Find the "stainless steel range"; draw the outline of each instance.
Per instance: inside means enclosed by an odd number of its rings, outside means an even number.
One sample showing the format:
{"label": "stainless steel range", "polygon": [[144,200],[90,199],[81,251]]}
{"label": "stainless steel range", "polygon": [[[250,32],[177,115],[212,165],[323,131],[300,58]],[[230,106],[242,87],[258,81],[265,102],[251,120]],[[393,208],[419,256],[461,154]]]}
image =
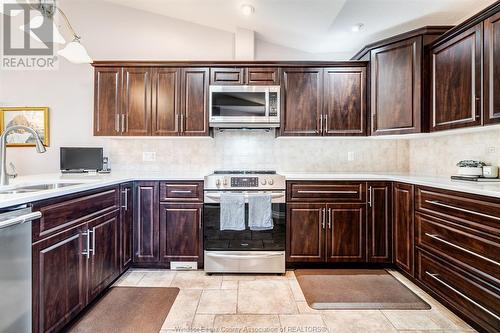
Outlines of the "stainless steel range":
{"label": "stainless steel range", "polygon": [[[273,171],[217,171],[210,175],[205,177],[204,204],[204,268],[207,273],[285,273],[285,216],[286,212],[285,195],[285,177],[277,174]],[[245,205],[245,225],[244,230],[221,230],[221,196],[226,193],[239,193],[244,197]],[[269,194],[271,198],[272,229],[266,230],[252,230],[249,226],[249,208],[248,199],[258,194]]]}

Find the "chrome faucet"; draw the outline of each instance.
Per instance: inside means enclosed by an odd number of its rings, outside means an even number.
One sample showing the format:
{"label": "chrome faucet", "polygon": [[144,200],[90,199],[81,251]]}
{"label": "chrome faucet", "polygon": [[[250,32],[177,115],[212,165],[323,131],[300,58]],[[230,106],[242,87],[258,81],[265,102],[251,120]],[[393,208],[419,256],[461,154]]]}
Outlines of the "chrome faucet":
{"label": "chrome faucet", "polygon": [[15,125],[7,128],[4,132],[0,137],[0,154],[1,158],[0,163],[0,185],[9,185],[9,175],[7,172],[6,154],[7,136],[9,133],[15,130],[22,129],[31,133],[35,139],[35,143],[36,149],[38,153],[44,153],[46,150],[37,132],[31,128],[26,126],[20,125]]}

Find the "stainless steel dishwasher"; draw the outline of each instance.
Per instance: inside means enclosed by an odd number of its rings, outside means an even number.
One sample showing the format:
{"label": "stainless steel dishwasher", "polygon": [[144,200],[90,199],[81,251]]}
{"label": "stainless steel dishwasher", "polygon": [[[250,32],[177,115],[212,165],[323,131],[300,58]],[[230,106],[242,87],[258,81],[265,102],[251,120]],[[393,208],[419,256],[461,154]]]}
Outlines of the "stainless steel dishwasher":
{"label": "stainless steel dishwasher", "polygon": [[32,297],[31,293],[32,283],[32,262],[31,245],[32,241],[31,232],[31,221],[41,217],[41,212],[32,212],[32,208],[25,206],[6,209],[0,209],[0,321],[0,332],[7,333],[18,333],[31,332],[32,328]]}

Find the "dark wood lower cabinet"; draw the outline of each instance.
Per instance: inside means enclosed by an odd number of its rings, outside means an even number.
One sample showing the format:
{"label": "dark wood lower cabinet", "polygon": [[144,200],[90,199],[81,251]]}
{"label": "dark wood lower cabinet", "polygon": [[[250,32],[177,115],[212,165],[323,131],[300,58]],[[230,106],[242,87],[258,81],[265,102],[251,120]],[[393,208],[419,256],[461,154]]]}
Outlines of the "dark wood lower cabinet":
{"label": "dark wood lower cabinet", "polygon": [[169,265],[171,261],[196,261],[201,264],[203,259],[202,242],[202,218],[203,204],[191,204],[161,203],[160,208],[160,261]]}
{"label": "dark wood lower cabinet", "polygon": [[394,232],[393,236],[394,252],[394,261],[397,266],[408,274],[413,275],[414,271],[413,263],[414,253],[414,186],[412,185],[400,183],[395,183],[393,189],[394,200],[393,217],[393,228]]}
{"label": "dark wood lower cabinet", "polygon": [[392,263],[392,182],[375,182],[373,183],[368,183],[368,213],[367,224],[368,232],[367,249],[368,261],[376,263]]}
{"label": "dark wood lower cabinet", "polygon": [[324,260],[324,225],[323,220],[325,205],[312,203],[294,203],[287,204],[286,229],[287,240],[286,245],[287,249],[286,254],[286,260],[289,262],[318,262]]}
{"label": "dark wood lower cabinet", "polygon": [[121,199],[120,206],[120,217],[121,221],[120,226],[120,241],[121,261],[120,263],[122,272],[128,268],[132,262],[133,254],[133,230],[134,208],[134,190],[133,183],[127,183],[120,186]]}
{"label": "dark wood lower cabinet", "polygon": [[133,238],[134,238],[134,252],[133,263],[137,265],[152,263],[158,263],[159,259],[159,182],[153,181],[142,181],[136,183],[135,192],[136,201]]}

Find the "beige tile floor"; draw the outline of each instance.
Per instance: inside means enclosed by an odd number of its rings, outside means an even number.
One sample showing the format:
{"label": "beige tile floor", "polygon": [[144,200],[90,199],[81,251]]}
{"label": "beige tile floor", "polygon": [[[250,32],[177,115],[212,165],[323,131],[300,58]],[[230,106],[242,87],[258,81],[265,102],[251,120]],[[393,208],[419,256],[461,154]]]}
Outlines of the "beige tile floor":
{"label": "beige tile floor", "polygon": [[424,332],[431,333],[440,332],[453,333],[474,332],[472,328],[396,271],[390,272],[431,305],[431,310],[400,311],[358,310],[338,310],[320,311],[310,308],[307,304],[293,272],[289,270],[285,276],[269,275],[205,275],[203,271],[135,270],[127,271],[114,285],[125,286],[162,287],[180,287],[180,292],[165,321],[160,333],[175,332],[209,332],[232,333],[248,332],[263,333],[317,333],[328,332],[332,333],[353,332],[367,333],[374,332],[402,332],[409,333]]}

